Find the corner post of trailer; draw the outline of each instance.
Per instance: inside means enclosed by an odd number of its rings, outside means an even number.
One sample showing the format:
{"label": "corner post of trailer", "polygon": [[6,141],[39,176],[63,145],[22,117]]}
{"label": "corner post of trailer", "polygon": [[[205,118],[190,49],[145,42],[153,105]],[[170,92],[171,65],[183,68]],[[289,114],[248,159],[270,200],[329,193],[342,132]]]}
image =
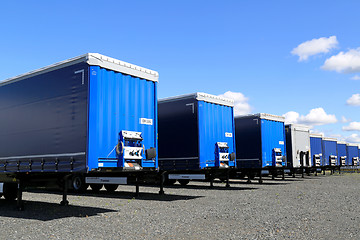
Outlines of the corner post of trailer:
{"label": "corner post of trailer", "polygon": [[17,210],[22,211],[24,210],[24,204],[22,200],[23,183],[24,182],[20,179],[18,179],[17,184]]}

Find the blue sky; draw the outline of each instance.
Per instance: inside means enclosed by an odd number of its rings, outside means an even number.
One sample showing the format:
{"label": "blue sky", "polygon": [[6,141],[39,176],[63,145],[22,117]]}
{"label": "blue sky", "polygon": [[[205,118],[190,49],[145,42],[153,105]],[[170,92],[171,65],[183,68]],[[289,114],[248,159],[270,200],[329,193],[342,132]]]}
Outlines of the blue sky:
{"label": "blue sky", "polygon": [[[360,80],[351,80],[356,76],[360,76],[359,48],[360,44],[360,32],[358,17],[360,1],[210,1],[91,1],[9,1],[2,3],[0,17],[1,80],[88,52],[96,52],[158,71],[160,75],[159,90],[159,98],[200,91],[218,95],[231,91],[227,96],[235,97],[239,113],[263,112],[281,115],[286,114],[288,120],[313,126],[315,131],[354,142],[360,142],[360,92]],[[306,45],[298,55],[292,53],[302,42]],[[299,61],[299,54],[306,54],[307,60]],[[324,67],[325,61],[332,57],[329,68]]]}

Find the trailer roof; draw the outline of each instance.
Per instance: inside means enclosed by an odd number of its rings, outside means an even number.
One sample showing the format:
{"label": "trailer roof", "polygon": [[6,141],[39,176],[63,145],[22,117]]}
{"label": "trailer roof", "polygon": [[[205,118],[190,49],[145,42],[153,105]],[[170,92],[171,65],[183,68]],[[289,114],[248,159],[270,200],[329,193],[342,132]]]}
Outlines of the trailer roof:
{"label": "trailer roof", "polygon": [[249,118],[259,117],[257,118],[268,120],[281,122],[285,122],[285,117],[271,114],[265,113],[257,113],[255,114],[251,114],[236,116],[236,118]]}
{"label": "trailer roof", "polygon": [[355,143],[348,143],[345,145],[355,147],[359,147],[359,145]]}
{"label": "trailer roof", "polygon": [[299,131],[306,131],[306,132],[310,131],[310,127],[306,126],[307,125],[297,124],[288,124],[284,125],[287,126],[291,128],[292,129]]}
{"label": "trailer roof", "polygon": [[31,71],[27,73],[23,74],[1,81],[0,82],[0,86],[14,82],[23,80],[27,78],[35,76],[41,74],[59,69],[79,63],[84,62],[92,66],[97,66],[118,72],[141,78],[152,81],[157,82],[159,76],[158,72],[125,62],[112,58],[96,53],[88,53],[83,55],[59,62],[36,70]]}
{"label": "trailer roof", "polygon": [[310,137],[323,138],[324,137],[323,134],[315,133],[310,133]]}
{"label": "trailer roof", "polygon": [[234,107],[234,100],[218,96],[205,93],[201,92],[197,92],[195,93],[182,95],[171,97],[160,99],[159,102],[167,102],[177,100],[193,98],[199,101],[203,101],[211,103],[233,107]]}
{"label": "trailer roof", "polygon": [[335,138],[327,137],[323,137],[323,140],[328,141],[333,141],[337,142],[337,139]]}
{"label": "trailer roof", "polygon": [[343,144],[345,145],[348,144],[344,141],[337,141],[337,144]]}

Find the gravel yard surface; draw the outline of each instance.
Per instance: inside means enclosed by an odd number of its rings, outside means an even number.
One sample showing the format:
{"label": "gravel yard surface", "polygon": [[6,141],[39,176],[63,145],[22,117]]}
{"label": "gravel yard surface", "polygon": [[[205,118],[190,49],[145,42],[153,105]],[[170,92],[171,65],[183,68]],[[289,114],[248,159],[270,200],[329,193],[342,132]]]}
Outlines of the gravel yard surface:
{"label": "gravel yard surface", "polygon": [[23,212],[16,211],[14,202],[7,202],[2,198],[0,202],[0,239],[360,239],[360,174],[354,174],[307,176],[303,179],[299,178],[286,178],[286,180],[275,180],[265,179],[264,184],[260,185],[255,181],[251,184],[235,180],[231,181],[231,188],[225,188],[223,183],[216,182],[213,189],[209,189],[209,183],[191,182],[186,188],[179,185],[165,188],[166,196],[158,196],[158,187],[144,186],[140,188],[141,194],[137,199],[133,199],[135,186],[120,186],[114,194],[108,194],[104,191],[95,195],[90,191],[81,195],[70,195],[68,199],[71,205],[67,207],[59,206],[61,193],[24,192],[25,208]]}

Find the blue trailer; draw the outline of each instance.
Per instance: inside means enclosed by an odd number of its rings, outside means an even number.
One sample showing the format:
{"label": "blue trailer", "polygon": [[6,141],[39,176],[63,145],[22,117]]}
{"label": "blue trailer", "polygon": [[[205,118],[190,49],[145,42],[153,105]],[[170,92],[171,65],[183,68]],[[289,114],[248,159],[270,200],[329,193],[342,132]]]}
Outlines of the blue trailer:
{"label": "blue trailer", "polygon": [[[65,189],[69,186],[76,190],[84,190],[90,183],[93,190],[98,190],[105,182],[107,191],[114,191],[118,184],[128,183],[139,178],[139,173],[156,170],[159,166],[156,155],[157,143],[157,89],[158,73],[150,70],[95,53],[90,53],[64,61],[0,82],[0,171],[0,181],[4,182],[4,196],[9,199],[16,198],[16,191],[21,191],[22,187],[43,180],[48,184],[50,179],[62,184]],[[10,184],[16,178],[18,185]],[[65,191],[63,204],[67,204]]]}
{"label": "blue trailer", "polygon": [[284,125],[285,117],[262,113],[243,116],[237,116],[235,120],[236,158],[237,168],[240,172],[242,178],[246,175],[250,178],[249,179],[255,175],[259,175],[261,183],[261,176],[264,175],[271,174],[274,179],[279,173],[283,175],[283,170],[286,165],[286,159],[285,130]]}
{"label": "blue trailer", "polygon": [[310,148],[312,156],[311,155],[313,169],[314,169],[315,174],[317,174],[317,172],[321,172],[322,162],[322,154],[323,156],[322,147],[322,140],[323,136],[321,134],[317,134],[313,133],[311,134],[310,135]]}
{"label": "blue trailer", "polygon": [[357,166],[358,164],[359,154],[358,145],[356,144],[349,143],[346,145],[347,149],[347,161],[346,165],[349,166]]}
{"label": "blue trailer", "polygon": [[235,167],[235,145],[233,111],[234,101],[232,100],[208,94],[199,92],[197,93],[167,98],[159,100],[158,105],[159,133],[158,131],[159,145],[159,167],[165,177],[168,184],[173,184],[178,180],[182,185],[186,185],[190,179],[209,179],[211,182],[215,175],[220,175]]}
{"label": "blue trailer", "polygon": [[332,175],[336,168],[339,168],[338,160],[337,145],[337,139],[333,138],[324,137],[323,140],[323,146],[322,144],[323,149],[322,168],[324,172],[324,175],[326,170],[330,170]]}
{"label": "blue trailer", "polygon": [[338,165],[342,166],[346,166],[347,158],[347,151],[346,142],[340,141],[338,141],[337,144],[337,153],[338,153],[337,157],[338,161]]}

